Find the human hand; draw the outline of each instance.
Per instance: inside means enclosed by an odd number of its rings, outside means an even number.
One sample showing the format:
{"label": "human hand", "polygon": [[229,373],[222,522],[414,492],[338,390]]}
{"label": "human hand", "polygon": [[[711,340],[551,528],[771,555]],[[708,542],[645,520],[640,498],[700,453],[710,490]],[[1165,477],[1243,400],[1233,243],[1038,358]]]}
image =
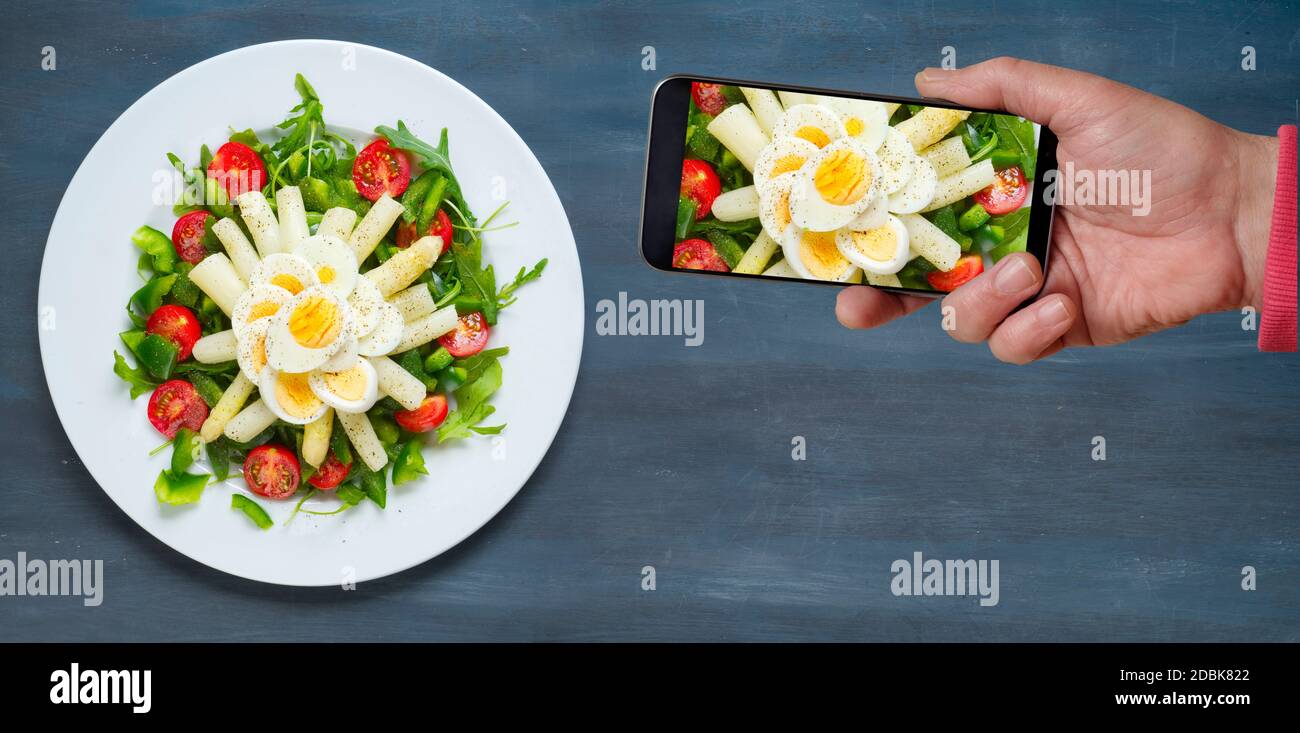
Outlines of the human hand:
{"label": "human hand", "polygon": [[[1047,126],[1058,136],[1058,169],[1071,161],[1076,171],[1151,171],[1149,215],[1136,216],[1131,205],[1056,205],[1046,284],[1038,260],[1026,253],[1015,254],[943,298],[955,317],[950,335],[962,342],[987,342],[994,356],[1019,365],[1049,356],[1066,347],[1115,344],[1181,324],[1202,313],[1259,305],[1277,158],[1277,139],[1237,132],[1176,103],[1092,74],[1010,58],[997,58],[961,70],[924,69],[915,79],[920,94],[971,107],[1004,110]],[[841,291],[835,308],[838,319],[849,328],[872,328],[924,306],[930,300],[858,286]],[[1019,311],[1014,310],[1043,286],[1036,302]]]}

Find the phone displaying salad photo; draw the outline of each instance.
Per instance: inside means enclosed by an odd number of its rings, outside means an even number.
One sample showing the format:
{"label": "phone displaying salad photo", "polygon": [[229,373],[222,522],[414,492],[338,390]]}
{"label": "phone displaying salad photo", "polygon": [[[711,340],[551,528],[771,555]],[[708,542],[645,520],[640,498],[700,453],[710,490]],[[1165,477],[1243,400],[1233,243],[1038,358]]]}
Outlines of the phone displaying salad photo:
{"label": "phone displaying salad photo", "polygon": [[698,77],[672,76],[657,86],[653,100],[641,234],[642,256],[657,269],[842,284],[863,283],[893,291],[936,296],[952,291],[1012,252],[1030,252],[1046,266],[1052,211],[1040,185],[1041,173],[1055,168],[1055,136],[1037,123],[1004,113],[960,108],[943,102]]}

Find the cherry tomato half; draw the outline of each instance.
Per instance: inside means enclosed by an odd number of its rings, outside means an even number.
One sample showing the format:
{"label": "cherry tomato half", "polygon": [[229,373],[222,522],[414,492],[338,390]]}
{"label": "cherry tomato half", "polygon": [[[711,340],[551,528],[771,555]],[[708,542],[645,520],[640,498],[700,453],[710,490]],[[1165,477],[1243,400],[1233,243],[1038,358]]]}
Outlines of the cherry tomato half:
{"label": "cherry tomato half", "polygon": [[180,305],[169,304],[161,306],[152,313],[146,323],[146,331],[151,334],[158,334],[175,344],[178,349],[177,361],[183,361],[191,355],[194,344],[201,336],[201,326],[195,314],[189,309]]}
{"label": "cherry tomato half", "polygon": [[298,459],[291,450],[281,445],[268,443],[254,448],[248,453],[243,465],[243,472],[246,483],[254,493],[273,499],[283,499],[292,496],[298,488],[301,473]]}
{"label": "cherry tomato half", "polygon": [[952,270],[946,271],[931,271],[926,276],[928,281],[934,289],[944,292],[950,292],[982,273],[984,268],[982,257],[976,254],[960,257]]}
{"label": "cherry tomato half", "polygon": [[727,101],[722,90],[722,85],[710,83],[692,82],[691,93],[693,99],[700,110],[710,115],[718,115],[727,107]]}
{"label": "cherry tomato half", "polygon": [[402,410],[393,413],[393,417],[400,427],[408,432],[419,433],[429,432],[442,424],[448,413],[448,402],[445,396],[441,394],[431,394],[426,397],[418,408],[414,410]]}
{"label": "cherry tomato half", "polygon": [[200,209],[185,214],[178,219],[174,226],[171,236],[174,248],[180,258],[186,262],[197,265],[207,254],[207,250],[203,243],[206,221],[213,216],[207,210]]}
{"label": "cherry tomato half", "polygon": [[379,138],[368,145],[357,155],[353,168],[353,180],[360,194],[369,200],[376,201],[385,193],[394,198],[401,195],[408,187],[411,175],[409,160],[404,152],[391,147],[387,139]]}
{"label": "cherry tomato half", "polygon": [[148,418],[153,426],[168,439],[172,439],[182,426],[197,433],[208,416],[209,409],[194,387],[189,382],[179,379],[173,379],[159,385],[154,391],[150,398],[147,409]]}
{"label": "cherry tomato half", "polygon": [[682,269],[703,270],[722,272],[729,272],[730,269],[711,243],[702,239],[688,239],[677,244],[674,249],[672,262],[674,267]]}
{"label": "cherry tomato half", "polygon": [[[436,216],[430,223],[428,230],[425,235],[442,237],[443,249],[447,249],[451,241],[453,230],[450,218],[444,210],[438,209]],[[398,227],[396,243],[399,248],[405,248],[421,237],[416,235],[417,225],[414,221],[409,223],[403,223]]]}
{"label": "cherry tomato half", "polygon": [[207,169],[207,177],[216,179],[226,190],[232,201],[242,193],[261,190],[267,179],[266,167],[259,155],[252,148],[234,141],[223,144],[217,151]]}
{"label": "cherry tomato half", "polygon": [[455,329],[439,338],[439,342],[456,358],[465,358],[478,353],[486,346],[491,329],[484,319],[481,312],[473,312],[460,317]]}
{"label": "cherry tomato half", "polygon": [[331,452],[308,480],[311,485],[322,490],[333,490],[346,478],[352,467],[351,463],[344,464]]}
{"label": "cherry tomato half", "polygon": [[1022,170],[1018,165],[996,171],[994,183],[982,190],[973,194],[973,198],[991,215],[997,216],[1010,213],[1020,208],[1024,203],[1028,195],[1028,186]]}
{"label": "cherry tomato half", "polygon": [[696,221],[700,220],[709,214],[713,203],[721,192],[721,182],[713,168],[709,163],[696,159],[685,159],[683,163],[680,194],[691,199],[696,203]]}

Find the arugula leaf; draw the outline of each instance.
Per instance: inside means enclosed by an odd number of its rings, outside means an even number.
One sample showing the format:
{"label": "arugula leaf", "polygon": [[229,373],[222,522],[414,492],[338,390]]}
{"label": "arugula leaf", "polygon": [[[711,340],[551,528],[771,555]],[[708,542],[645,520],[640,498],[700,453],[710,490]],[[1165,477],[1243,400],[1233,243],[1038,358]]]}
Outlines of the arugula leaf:
{"label": "arugula leaf", "polygon": [[205,449],[208,460],[212,467],[214,475],[218,481],[225,481],[229,476],[229,469],[233,452],[230,441],[223,436],[219,436],[216,440],[206,445]]}
{"label": "arugula leaf", "polygon": [[143,368],[131,367],[122,355],[114,351],[115,363],[113,369],[114,373],[130,385],[130,395],[133,400],[141,395],[152,391],[157,385]]}
{"label": "arugula leaf", "polygon": [[159,502],[174,505],[192,504],[198,501],[210,477],[206,474],[177,474],[164,469],[160,474],[154,485],[155,494]]}
{"label": "arugula leaf", "polygon": [[513,282],[501,288],[497,296],[498,310],[503,309],[515,302],[514,292],[520,287],[525,284],[539,279],[548,262],[548,258],[542,258],[531,270],[521,267]]}
{"label": "arugula leaf", "polygon": [[337,497],[341,500],[348,506],[354,506],[362,500],[366,498],[366,493],[357,486],[350,484],[344,484],[339,486],[336,492]]}
{"label": "arugula leaf", "polygon": [[[437,443],[441,444],[446,441],[471,437],[473,428],[495,412],[494,406],[484,403],[468,410],[457,409],[450,412],[442,425],[437,430]],[[505,426],[500,426],[489,429],[499,433]]]}
{"label": "arugula leaf", "polygon": [[1031,180],[1035,177],[1036,151],[1034,140],[1032,123],[1027,120],[1009,115],[1000,115],[993,115],[993,127],[997,134],[998,145],[999,149],[1009,150],[1020,156],[1022,169],[1026,178]]}
{"label": "arugula leaf", "polygon": [[257,502],[242,494],[232,494],[231,508],[242,512],[260,528],[264,530],[273,526],[273,522],[268,513]]}
{"label": "arugula leaf", "polygon": [[442,443],[451,440],[470,437],[472,433],[487,434],[498,434],[506,426],[478,427],[480,423],[495,412],[495,408],[486,402],[500,388],[503,376],[499,358],[509,353],[507,347],[482,351],[474,356],[456,362],[456,366],[465,370],[465,377],[462,384],[454,391],[457,408],[451,411],[438,430],[437,442]]}
{"label": "arugula leaf", "polygon": [[491,325],[495,325],[498,311],[496,282],[492,265],[482,268],[481,257],[481,244],[477,239],[469,243],[453,243],[450,254],[455,267],[457,276],[462,286],[462,296],[474,300],[482,312],[485,320]]}

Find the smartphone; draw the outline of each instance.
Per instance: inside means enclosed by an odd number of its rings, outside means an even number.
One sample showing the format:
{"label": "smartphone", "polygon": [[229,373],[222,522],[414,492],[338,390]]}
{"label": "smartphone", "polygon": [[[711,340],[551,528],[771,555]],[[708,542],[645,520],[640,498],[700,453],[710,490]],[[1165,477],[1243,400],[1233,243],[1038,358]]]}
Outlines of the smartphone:
{"label": "smartphone", "polygon": [[660,82],[653,94],[640,236],[643,258],[653,267],[666,271],[769,278],[840,285],[863,283],[894,292],[937,297],[958,287],[1013,252],[1027,251],[1047,267],[1053,204],[1038,181],[1056,166],[1056,139],[1049,129],[1007,113],[966,108],[940,101],[675,74]]}

